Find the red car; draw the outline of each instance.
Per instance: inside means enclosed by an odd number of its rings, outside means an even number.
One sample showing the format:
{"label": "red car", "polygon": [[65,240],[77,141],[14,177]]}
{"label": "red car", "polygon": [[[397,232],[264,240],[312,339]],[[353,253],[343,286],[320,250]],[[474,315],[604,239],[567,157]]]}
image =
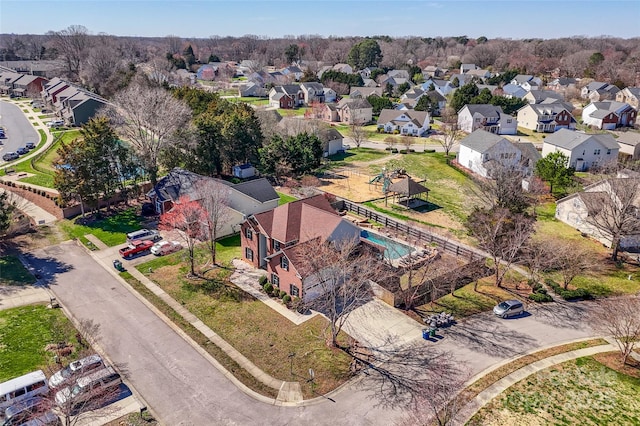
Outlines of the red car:
{"label": "red car", "polygon": [[133,240],[129,245],[125,247],[120,249],[119,252],[122,257],[126,259],[132,257],[137,254],[149,251],[154,244],[153,241],[147,240]]}

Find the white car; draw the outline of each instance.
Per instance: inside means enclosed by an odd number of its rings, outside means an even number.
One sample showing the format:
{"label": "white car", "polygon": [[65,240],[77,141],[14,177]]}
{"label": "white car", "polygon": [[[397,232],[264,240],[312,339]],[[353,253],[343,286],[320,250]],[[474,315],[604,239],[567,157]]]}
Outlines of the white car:
{"label": "white car", "polygon": [[111,367],[108,367],[95,371],[88,375],[80,378],[73,386],[63,388],[55,394],[55,400],[59,407],[68,406],[74,406],[98,396],[106,394],[111,389],[120,385],[122,381],[118,373]]}
{"label": "white car", "polygon": [[169,254],[178,251],[182,249],[182,247],[180,243],[176,241],[161,241],[154,244],[151,249],[151,253],[157,256],[161,256]]}
{"label": "white car", "polygon": [[94,354],[70,363],[67,367],[57,372],[50,377],[49,382],[49,387],[55,388],[67,381],[73,380],[83,376],[99,368],[104,368],[105,366],[100,355]]}
{"label": "white car", "polygon": [[64,121],[62,120],[52,120],[48,122],[47,121],[47,126],[51,128],[55,127],[59,127],[64,126]]}

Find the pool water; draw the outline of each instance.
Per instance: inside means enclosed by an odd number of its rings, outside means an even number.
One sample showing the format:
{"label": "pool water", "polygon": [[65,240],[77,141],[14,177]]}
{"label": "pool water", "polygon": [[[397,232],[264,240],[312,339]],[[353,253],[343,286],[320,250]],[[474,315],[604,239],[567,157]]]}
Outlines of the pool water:
{"label": "pool water", "polygon": [[392,240],[388,238],[381,235],[371,233],[365,230],[361,231],[361,237],[366,239],[381,246],[385,247],[385,256],[393,260],[400,258],[411,253],[414,249],[406,245]]}

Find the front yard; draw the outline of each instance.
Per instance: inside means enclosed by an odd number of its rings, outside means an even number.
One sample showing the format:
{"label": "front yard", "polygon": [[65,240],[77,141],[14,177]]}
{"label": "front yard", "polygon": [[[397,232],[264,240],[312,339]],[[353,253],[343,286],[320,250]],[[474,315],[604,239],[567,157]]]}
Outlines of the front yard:
{"label": "front yard", "polygon": [[120,211],[101,219],[95,219],[90,216],[85,219],[80,217],[70,220],[66,219],[58,222],[59,227],[70,239],[77,238],[86,246],[88,240],[84,237],[87,234],[93,234],[104,243],[108,246],[112,247],[126,242],[126,233],[141,229],[144,218],[138,215],[136,207],[132,207],[125,210]]}
{"label": "front yard", "polygon": [[36,281],[34,276],[27,270],[16,256],[10,255],[0,257],[0,285],[17,285],[34,284]]}
{"label": "front yard", "polygon": [[[318,316],[298,326],[293,324],[266,305],[236,287],[229,279],[232,270],[228,268],[232,259],[241,255],[239,235],[218,242],[218,263],[226,266],[205,272],[199,278],[188,278],[184,251],[139,265],[137,269],[151,279],[236,349],[267,373],[278,379],[301,382],[304,398],[315,397],[314,391],[321,394],[336,388],[350,376],[349,369],[350,357],[340,350],[327,348],[322,333],[328,322],[322,317]],[[199,247],[196,257],[198,266],[207,262],[208,253],[204,247]],[[305,382],[310,368],[314,369],[316,387],[312,390],[309,383]]]}

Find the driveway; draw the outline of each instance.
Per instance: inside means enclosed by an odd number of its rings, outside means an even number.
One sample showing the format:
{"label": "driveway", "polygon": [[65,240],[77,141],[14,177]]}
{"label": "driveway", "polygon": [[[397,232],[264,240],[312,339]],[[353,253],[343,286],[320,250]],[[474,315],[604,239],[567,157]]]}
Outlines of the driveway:
{"label": "driveway", "polygon": [[[1,144],[0,147],[0,154],[8,152],[15,152],[19,147],[24,146],[26,142],[31,141],[37,145],[40,139],[39,135],[20,108],[17,106],[8,102],[0,101],[0,125],[5,127],[7,139],[0,139]],[[0,159],[0,164],[4,162],[0,155]]]}
{"label": "driveway", "polygon": [[375,401],[370,400],[368,391],[359,387],[355,389],[349,388],[332,397],[335,403],[323,398],[314,405],[296,408],[275,406],[255,400],[241,391],[173,330],[162,321],[119,282],[88,255],[85,250],[73,243],[64,243],[25,255],[64,306],[78,319],[91,319],[101,326],[101,346],[113,362],[125,372],[130,384],[142,395],[148,405],[165,425],[183,425],[286,425],[368,425],[391,424],[398,418],[399,413],[391,410],[373,407]]}

